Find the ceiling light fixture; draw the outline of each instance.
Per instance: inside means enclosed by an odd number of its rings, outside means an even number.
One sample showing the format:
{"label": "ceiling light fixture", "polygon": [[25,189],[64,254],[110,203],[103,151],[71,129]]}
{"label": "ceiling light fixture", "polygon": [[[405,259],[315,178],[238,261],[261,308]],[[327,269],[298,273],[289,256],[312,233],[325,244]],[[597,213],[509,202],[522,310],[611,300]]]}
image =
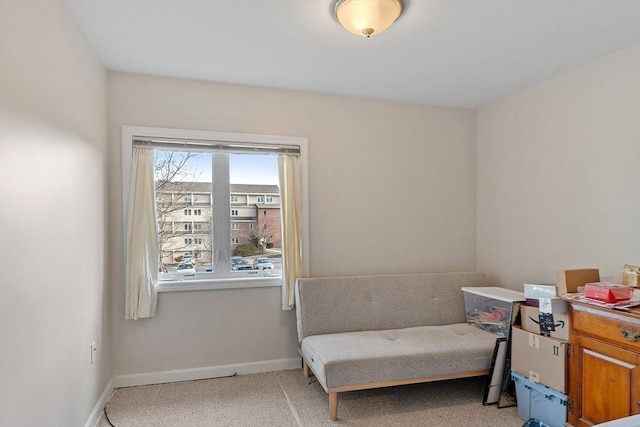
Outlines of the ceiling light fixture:
{"label": "ceiling light fixture", "polygon": [[334,0],[332,10],[334,17],[345,29],[354,34],[366,37],[379,34],[388,28],[401,14],[403,10],[403,0]]}

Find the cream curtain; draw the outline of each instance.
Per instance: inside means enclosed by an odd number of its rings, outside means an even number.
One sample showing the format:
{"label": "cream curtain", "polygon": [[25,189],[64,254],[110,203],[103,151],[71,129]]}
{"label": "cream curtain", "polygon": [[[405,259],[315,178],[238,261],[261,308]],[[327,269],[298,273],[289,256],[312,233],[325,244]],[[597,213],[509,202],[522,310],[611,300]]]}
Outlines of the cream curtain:
{"label": "cream curtain", "polygon": [[299,157],[290,155],[278,155],[278,162],[281,200],[282,238],[283,262],[282,278],[283,282],[282,291],[282,310],[292,310],[295,302],[294,295],[294,285],[297,278],[302,277],[303,272],[302,255],[302,207],[300,170]]}
{"label": "cream curtain", "polygon": [[126,280],[125,319],[132,319],[149,318],[155,315],[157,300],[158,262],[158,241],[155,211],[154,180],[154,150],[150,148],[133,147],[133,151],[129,203],[126,251]]}

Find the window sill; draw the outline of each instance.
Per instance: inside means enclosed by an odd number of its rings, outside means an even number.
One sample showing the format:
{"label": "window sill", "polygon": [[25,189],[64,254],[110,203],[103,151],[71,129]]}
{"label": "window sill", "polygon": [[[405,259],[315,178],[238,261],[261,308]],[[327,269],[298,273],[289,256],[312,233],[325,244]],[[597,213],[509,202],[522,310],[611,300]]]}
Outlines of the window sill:
{"label": "window sill", "polygon": [[192,291],[206,290],[227,289],[257,288],[260,287],[282,287],[282,277],[258,277],[254,278],[248,277],[240,278],[212,279],[172,281],[160,281],[157,287],[158,293],[169,292]]}

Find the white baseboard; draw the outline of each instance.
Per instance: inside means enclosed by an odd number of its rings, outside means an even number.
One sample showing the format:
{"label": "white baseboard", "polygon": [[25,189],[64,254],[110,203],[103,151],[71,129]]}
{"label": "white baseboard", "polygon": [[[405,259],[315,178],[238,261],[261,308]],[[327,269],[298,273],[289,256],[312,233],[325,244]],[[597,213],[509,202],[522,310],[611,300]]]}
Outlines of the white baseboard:
{"label": "white baseboard", "polygon": [[113,379],[111,379],[108,383],[90,415],[84,425],[84,427],[95,427],[102,415],[103,410],[106,404],[110,398],[114,390]]}
{"label": "white baseboard", "polygon": [[140,374],[124,375],[120,375],[114,376],[112,380],[114,388],[156,384],[174,382],[205,379],[229,376],[236,374],[241,375],[290,369],[301,368],[301,358],[296,358],[271,360],[256,362],[205,367],[165,371]]}

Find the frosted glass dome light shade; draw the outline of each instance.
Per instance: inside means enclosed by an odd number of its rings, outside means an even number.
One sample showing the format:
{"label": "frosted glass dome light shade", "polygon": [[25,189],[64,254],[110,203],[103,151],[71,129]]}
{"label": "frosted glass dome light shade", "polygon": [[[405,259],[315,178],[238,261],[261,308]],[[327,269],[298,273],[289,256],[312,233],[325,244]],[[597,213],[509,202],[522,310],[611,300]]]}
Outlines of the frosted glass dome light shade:
{"label": "frosted glass dome light shade", "polygon": [[352,33],[361,36],[368,37],[379,34],[385,30],[395,22],[402,12],[403,8],[402,0],[334,0],[333,12],[337,21],[347,30]]}

